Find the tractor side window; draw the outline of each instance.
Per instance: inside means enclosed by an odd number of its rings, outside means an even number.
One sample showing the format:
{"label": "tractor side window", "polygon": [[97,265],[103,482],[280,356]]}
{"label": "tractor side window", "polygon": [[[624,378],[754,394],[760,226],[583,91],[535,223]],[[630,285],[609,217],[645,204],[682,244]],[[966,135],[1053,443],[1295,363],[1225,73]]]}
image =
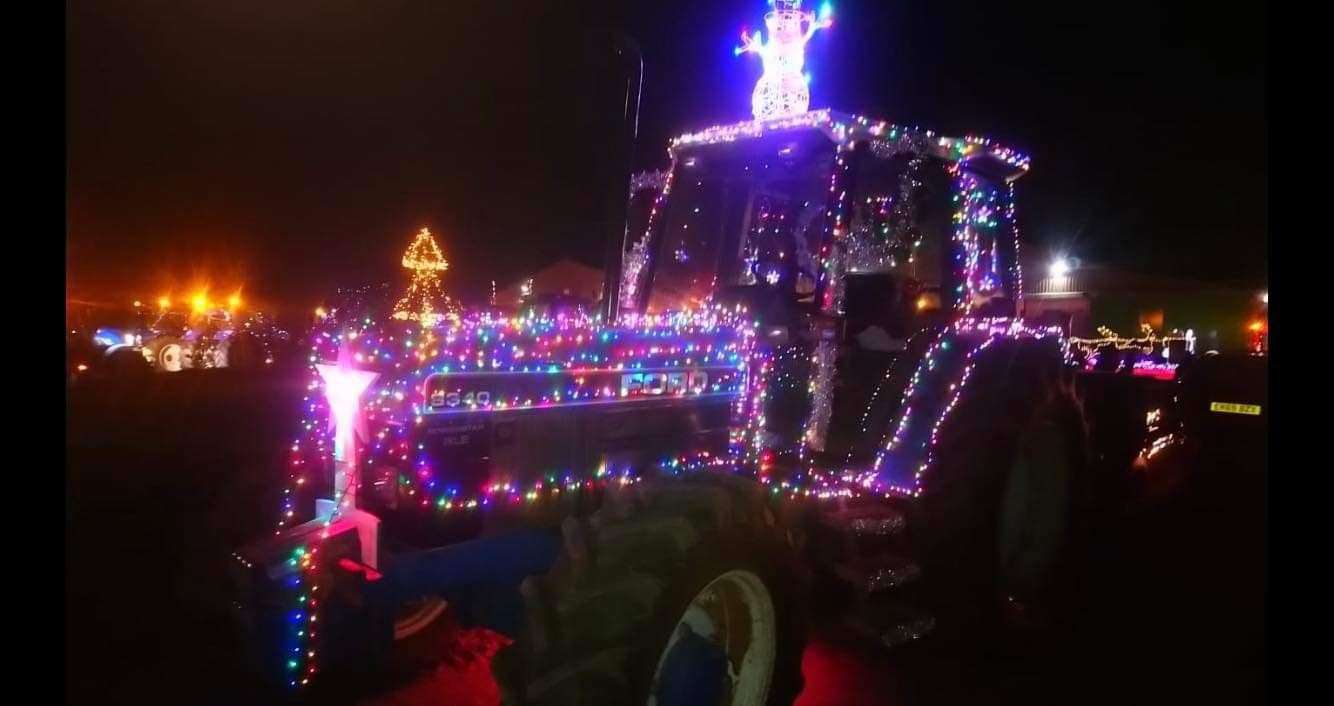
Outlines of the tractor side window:
{"label": "tractor side window", "polygon": [[949,178],[938,161],[906,152],[884,156],[870,149],[858,155],[850,228],[847,240],[848,264],[843,308],[846,319],[846,335],[860,346],[893,350],[918,330],[936,323],[943,308],[948,308],[949,256],[952,232]]}
{"label": "tractor side window", "polygon": [[723,236],[739,210],[738,201],[745,195],[726,179],[685,166],[680,167],[663,213],[663,231],[648,265],[652,273],[652,286],[649,293],[648,312],[655,313],[692,308],[707,301],[717,282]]}
{"label": "tractor side window", "polygon": [[847,241],[848,272],[852,274],[893,273],[901,280],[911,279],[919,283],[923,290],[939,290],[947,280],[947,256],[950,239],[949,179],[937,160],[908,153],[881,156],[871,149],[859,155],[857,162],[856,189]]}
{"label": "tractor side window", "polygon": [[633,190],[627,209],[626,249],[622,254],[622,264],[619,305],[622,309],[637,310],[641,302],[642,291],[646,283],[650,238],[651,215],[660,203],[665,177],[657,177],[657,181]]}

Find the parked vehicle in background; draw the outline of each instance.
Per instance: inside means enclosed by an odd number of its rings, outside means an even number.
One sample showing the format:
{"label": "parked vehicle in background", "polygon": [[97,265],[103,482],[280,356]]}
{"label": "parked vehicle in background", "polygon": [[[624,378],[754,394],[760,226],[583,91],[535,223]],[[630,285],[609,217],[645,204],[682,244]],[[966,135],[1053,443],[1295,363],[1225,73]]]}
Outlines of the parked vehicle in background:
{"label": "parked vehicle in background", "polygon": [[1155,500],[1179,491],[1190,481],[1201,484],[1242,483],[1263,489],[1267,464],[1269,406],[1268,391],[1268,355],[1210,353],[1200,357],[1181,369],[1170,402],[1147,412],[1145,422],[1145,442],[1134,462],[1134,471],[1146,499]]}

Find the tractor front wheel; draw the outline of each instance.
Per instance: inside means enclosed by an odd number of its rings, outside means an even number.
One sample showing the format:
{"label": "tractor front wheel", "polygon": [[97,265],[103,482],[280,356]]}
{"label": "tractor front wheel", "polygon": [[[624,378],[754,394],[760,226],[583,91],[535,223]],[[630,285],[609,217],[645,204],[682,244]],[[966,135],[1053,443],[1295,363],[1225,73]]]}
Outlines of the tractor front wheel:
{"label": "tractor front wheel", "polygon": [[767,703],[789,703],[799,689],[801,644],[800,591],[782,564],[792,552],[759,484],[743,478],[709,475],[692,478],[651,480],[610,494],[603,507],[586,521],[568,517],[563,527],[564,545],[554,568],[546,575],[529,577],[522,586],[526,617],[524,630],[515,644],[496,657],[493,666],[506,703],[551,706],[597,703],[720,706],[762,706]]}

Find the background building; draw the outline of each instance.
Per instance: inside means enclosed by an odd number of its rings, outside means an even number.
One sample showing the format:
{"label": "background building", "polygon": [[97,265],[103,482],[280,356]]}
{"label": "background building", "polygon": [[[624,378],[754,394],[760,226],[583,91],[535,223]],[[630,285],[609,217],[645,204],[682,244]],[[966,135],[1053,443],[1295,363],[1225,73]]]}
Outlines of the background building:
{"label": "background building", "polygon": [[601,299],[603,283],[603,270],[569,258],[564,258],[537,271],[530,276],[512,283],[496,292],[495,305],[506,308],[519,306],[523,301],[536,297],[547,296],[561,296],[582,300],[590,306]]}
{"label": "background building", "polygon": [[1095,338],[1098,326],[1105,326],[1123,335],[1136,335],[1143,323],[1160,332],[1193,329],[1201,350],[1233,350],[1248,347],[1251,324],[1261,303],[1259,298],[1264,286],[1247,287],[1240,284],[1207,283],[1180,277],[1163,277],[1103,266],[1072,266],[1063,275],[1055,276],[1047,262],[1025,264],[1025,287],[1023,310],[1025,318],[1060,324],[1073,336]]}

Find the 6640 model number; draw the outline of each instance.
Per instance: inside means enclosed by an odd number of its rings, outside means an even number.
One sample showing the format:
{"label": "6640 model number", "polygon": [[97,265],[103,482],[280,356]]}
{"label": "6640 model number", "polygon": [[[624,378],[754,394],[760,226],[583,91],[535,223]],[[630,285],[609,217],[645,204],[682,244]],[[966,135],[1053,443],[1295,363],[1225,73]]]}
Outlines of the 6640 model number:
{"label": "6640 model number", "polygon": [[435,390],[430,393],[429,403],[431,407],[436,408],[442,407],[453,408],[462,406],[467,407],[488,407],[491,402],[491,393],[487,391],[471,391],[464,393],[456,392],[447,392],[443,390]]}

